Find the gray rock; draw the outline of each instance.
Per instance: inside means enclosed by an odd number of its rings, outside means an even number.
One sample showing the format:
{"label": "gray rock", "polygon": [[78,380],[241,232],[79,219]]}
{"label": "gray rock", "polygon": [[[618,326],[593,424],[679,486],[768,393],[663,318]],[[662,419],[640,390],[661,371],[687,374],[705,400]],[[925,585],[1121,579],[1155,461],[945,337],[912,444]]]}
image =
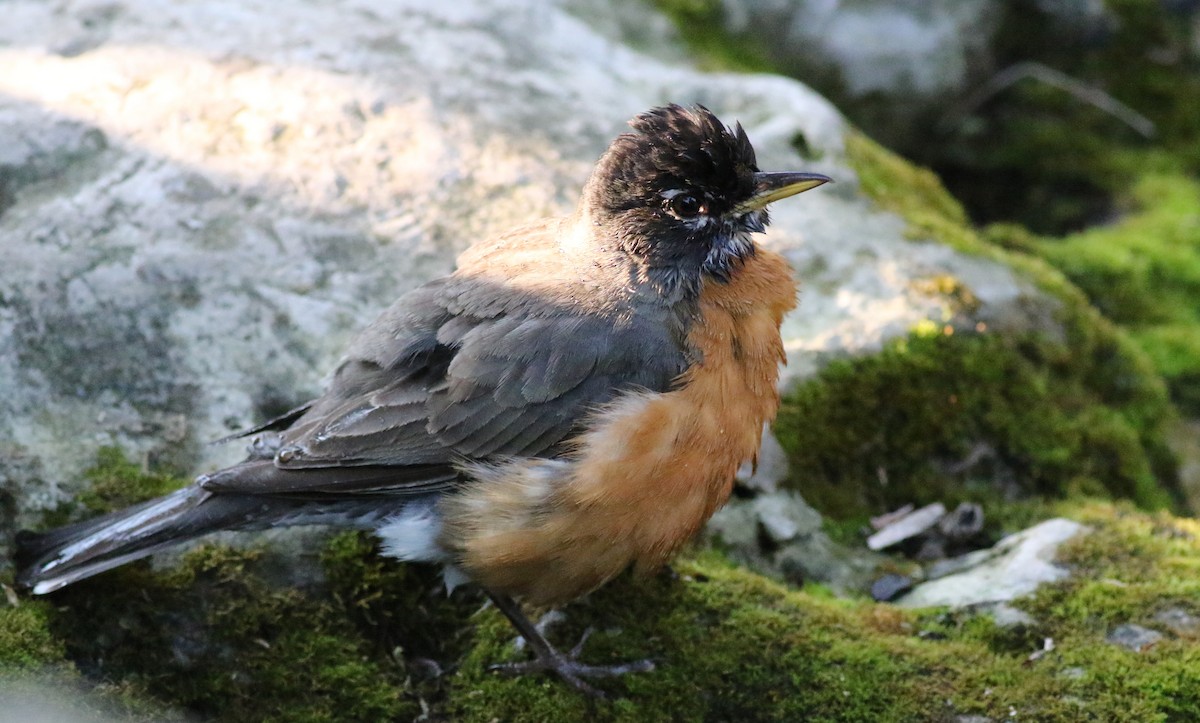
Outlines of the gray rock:
{"label": "gray rock", "polygon": [[[777,208],[766,244],[788,256],[803,286],[802,307],[783,322],[789,364],[785,383],[812,373],[831,357],[865,353],[954,305],[920,279],[955,276],[980,299],[979,320],[1041,326],[1045,304],[1030,284],[1000,265],[906,235],[904,222],[863,198],[843,155],[844,120],[831,105],[803,85],[780,77],[709,74],[642,54],[622,39],[631,26],[617,19],[625,4],[518,0],[500,5],[479,0],[434,4],[418,0],[366,5],[350,2],[257,5],[225,0],[196,4],[130,0],[102,13],[94,2],[6,2],[0,36],[0,131],[5,139],[0,175],[0,409],[0,475],[17,515],[4,528],[35,522],[38,512],[72,495],[98,447],[111,444],[191,474],[237,460],[241,450],[204,443],[317,394],[351,336],[403,291],[452,269],[454,256],[473,241],[537,217],[569,211],[594,159],[630,116],[663,101],[704,102],[727,120],[745,124],[766,169],[808,168],[834,176],[838,184]],[[640,45],[671,42],[667,23],[639,21]]]}
{"label": "gray rock", "polygon": [[861,97],[875,92],[897,97],[905,93],[928,97],[961,87],[968,77],[968,69],[986,51],[990,35],[998,23],[1001,7],[993,0],[866,0],[847,4],[832,0],[785,3],[774,0],[725,0],[726,26],[734,33],[753,32],[766,44],[774,59],[835,68],[849,95]]}
{"label": "gray rock", "polygon": [[873,600],[884,602],[892,600],[898,596],[911,589],[914,583],[913,579],[909,576],[889,573],[882,576],[871,583],[870,594]]}
{"label": "gray rock", "polygon": [[938,523],[938,529],[945,537],[951,540],[966,540],[976,535],[982,531],[984,523],[984,513],[982,507],[976,503],[963,502],[958,505],[955,510],[944,516]]}
{"label": "gray rock", "polygon": [[816,78],[823,88],[836,89],[838,100],[874,114],[884,112],[890,122],[878,124],[886,142],[901,143],[922,132],[932,112],[935,116],[956,95],[982,81],[980,76],[989,70],[991,39],[1004,13],[1004,4],[993,0],[861,0],[851,3],[823,0],[784,3],[777,0],[723,0],[725,28],[737,37],[752,37],[776,66],[797,77]]}
{"label": "gray rock", "polygon": [[[891,147],[912,148],[928,136],[930,123],[946,119],[948,112],[1002,69],[997,67],[995,41],[1003,20],[1013,11],[1001,0],[804,0],[796,3],[779,0],[722,0],[720,18],[726,32],[762,51],[774,66],[795,77],[809,79],[858,117],[871,120],[867,126]],[[1036,0],[1041,15],[1031,22],[1048,23],[1061,41],[1086,47],[1110,36],[1120,22],[1101,0]]]}
{"label": "gray rock", "polygon": [[997,626],[1004,628],[1035,626],[1037,621],[1028,613],[1004,602],[986,604],[980,608],[990,614]]}
{"label": "gray rock", "polygon": [[777,491],[779,484],[787,478],[789,468],[786,452],[767,426],[763,434],[762,443],[755,462],[748,461],[739,468],[736,479],[737,483],[746,489],[770,493]]}
{"label": "gray rock", "polygon": [[714,515],[707,528],[709,536],[726,549],[732,558],[762,573],[797,584],[809,581],[821,582],[843,591],[865,589],[882,557],[863,550],[853,549],[834,543],[822,529],[822,518],[796,492],[786,491],[762,494],[750,499],[734,499]]}
{"label": "gray rock", "polygon": [[928,572],[930,580],[917,586],[896,602],[906,607],[950,606],[955,608],[989,602],[1008,601],[1033,592],[1040,584],[1064,579],[1070,573],[1053,562],[1058,547],[1064,542],[1086,532],[1088,528],[1071,520],[1056,518],[1004,538],[990,549],[976,551],[932,567]]}
{"label": "gray rock", "polygon": [[1133,624],[1124,624],[1113,629],[1106,637],[1106,642],[1126,648],[1134,652],[1140,653],[1158,643],[1163,637],[1162,633]]}
{"label": "gray rock", "polygon": [[1158,622],[1176,635],[1183,637],[1194,637],[1200,634],[1200,618],[1189,611],[1179,607],[1171,607],[1157,612],[1153,617],[1154,621]]}

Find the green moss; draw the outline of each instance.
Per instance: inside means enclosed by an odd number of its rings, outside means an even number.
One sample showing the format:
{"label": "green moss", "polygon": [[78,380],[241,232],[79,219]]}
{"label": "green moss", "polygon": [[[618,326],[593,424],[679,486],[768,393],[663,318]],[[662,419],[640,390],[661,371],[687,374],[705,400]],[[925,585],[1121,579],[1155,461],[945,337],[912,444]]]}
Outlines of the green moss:
{"label": "green moss", "polygon": [[176,721],[179,717],[127,686],[105,684],[95,685],[85,681],[68,658],[66,642],[53,630],[54,608],[44,600],[19,599],[12,596],[11,579],[0,580],[4,587],[7,605],[0,607],[0,698],[9,706],[19,703],[33,710],[44,709],[48,703],[58,707],[53,710],[38,710],[49,718],[66,720],[120,720],[132,723],[139,721]]}
{"label": "green moss", "polygon": [[23,670],[39,670],[64,663],[64,645],[52,635],[48,626],[48,604],[23,600],[20,606],[0,607],[0,671],[7,673]]}
{"label": "green moss", "polygon": [[124,452],[117,447],[103,447],[98,450],[96,463],[83,474],[90,485],[79,493],[76,499],[90,513],[102,513],[123,508],[165,494],[186,485],[185,479],[165,472],[148,470],[129,461]]}
{"label": "green moss", "polygon": [[[327,584],[333,596],[356,626],[360,635],[372,645],[375,651],[421,666],[426,662],[440,661],[439,665],[450,665],[460,657],[468,643],[467,619],[482,603],[479,596],[468,591],[448,596],[441,582],[440,572],[432,566],[402,564],[380,555],[377,540],[370,534],[353,532],[336,535],[328,543],[321,558]],[[441,695],[440,682],[424,687],[418,692],[427,700]]]}
{"label": "green moss", "polygon": [[[1096,530],[1067,548],[1066,557],[1078,575],[1015,604],[1033,613],[1035,624],[1002,629],[989,619],[970,612],[906,611],[888,605],[834,599],[820,589],[794,591],[734,567],[710,552],[678,565],[678,579],[621,580],[566,611],[567,621],[552,632],[557,643],[569,647],[586,626],[596,627],[583,656],[588,662],[603,663],[651,657],[658,669],[606,685],[620,699],[595,706],[547,677],[506,678],[486,671],[488,663],[523,657],[512,649],[513,631],[493,609],[477,615],[476,644],[464,662],[445,710],[452,719],[466,721],[810,720],[817,721],[954,720],[959,714],[1048,721],[1105,720],[1190,720],[1200,713],[1200,642],[1194,636],[1169,634],[1156,648],[1138,655],[1104,641],[1113,626],[1131,622],[1166,631],[1152,616],[1162,609],[1179,606],[1197,612],[1199,551],[1196,523],[1096,504],[1075,513]],[[1056,648],[1031,661],[1048,636]]]}
{"label": "green moss", "polygon": [[[1021,605],[1041,621],[1047,633],[1053,631],[1062,665],[1081,668],[1086,674],[1076,682],[1078,694],[1116,698],[1139,696],[1146,710],[1146,717],[1131,714],[1130,720],[1193,720],[1200,716],[1200,648],[1196,643],[1199,631],[1173,630],[1155,617],[1169,608],[1200,616],[1200,595],[1200,527],[1194,520],[1175,518],[1165,514],[1147,515],[1123,506],[1092,505],[1075,514],[1095,531],[1068,544],[1060,552],[1060,559],[1074,571],[1070,581],[1046,587]],[[1136,624],[1165,633],[1163,641],[1138,654],[1100,642],[1112,629],[1121,624]]]}
{"label": "green moss", "polygon": [[1200,291],[1200,182],[1178,174],[1152,174],[1144,176],[1134,187],[1130,201],[1135,210],[1115,225],[1096,228],[1060,239],[1038,239],[1033,248],[1061,270],[1084,291],[1099,309],[1131,330],[1131,336],[1150,357],[1167,380],[1174,398],[1189,414],[1200,415]]}
{"label": "green moss", "polygon": [[[1111,378],[1091,367],[1121,365],[1104,339],[1083,340],[1072,346],[1032,336],[1015,337],[981,334],[940,335],[895,341],[877,355],[833,362],[816,378],[786,395],[775,429],[791,461],[791,481],[816,508],[837,518],[855,519],[915,501],[997,500],[1017,494],[1058,496],[1079,491],[1129,497],[1152,509],[1170,504],[1156,472],[1165,464],[1163,430],[1154,422],[1168,411],[1161,388],[1151,384],[1134,393],[1111,386]],[[1156,409],[1147,408],[1147,394],[1157,395]]]}
{"label": "green moss", "polygon": [[847,161],[856,173],[863,193],[878,203],[881,207],[899,214],[907,221],[909,234],[914,237],[935,238],[960,250],[977,253],[984,248],[969,226],[969,221],[961,205],[948,192],[933,172],[915,165],[871,140],[863,133],[850,129],[845,136]]}
{"label": "green moss", "polygon": [[417,701],[404,694],[410,690],[403,667],[373,652],[341,608],[327,598],[269,584],[258,553],[211,546],[192,550],[177,567],[157,574],[140,562],[77,584],[55,596],[54,635],[66,643],[69,655],[84,671],[111,679],[198,714],[227,720],[288,721],[380,720],[411,719],[421,712]]}
{"label": "green moss", "polygon": [[[796,591],[734,566],[712,550],[677,564],[676,573],[643,580],[623,578],[566,609],[566,621],[550,630],[553,641],[568,649],[587,627],[596,631],[585,647],[585,661],[603,663],[650,657],[657,670],[603,683],[619,700],[595,704],[548,676],[503,677],[488,666],[527,655],[512,648],[515,634],[503,617],[472,595],[445,597],[432,570],[383,560],[368,537],[355,533],[333,536],[310,564],[322,571],[299,586],[280,573],[290,567],[268,553],[211,546],[194,549],[164,571],[139,562],[57,592],[50,605],[40,601],[0,610],[0,662],[16,669],[64,664],[63,656],[128,700],[151,700],[202,718],[270,721],[409,720],[428,712],[436,720],[763,720],[892,721],[950,719],[957,715],[1019,716],[1040,721],[1077,720],[1081,708],[1098,721],[1131,714],[1141,720],[1184,719],[1196,711],[1197,639],[1172,636],[1151,654],[1154,666],[1133,666],[1133,655],[1102,641],[1111,626],[1128,622],[1154,626],[1153,614],[1169,606],[1197,610],[1200,551],[1198,523],[1095,504],[1076,514],[1098,531],[1065,551],[1081,575],[1021,603],[1039,619],[1033,628],[1005,629],[968,613],[912,612],[859,600],[839,600],[818,586]],[[1030,665],[1027,659],[1046,636],[1056,639],[1057,651]],[[1064,510],[1025,507],[1030,518]],[[1090,419],[1092,430],[1116,422]],[[1083,678],[1063,673],[1083,667]],[[146,710],[120,702],[120,710]]]}
{"label": "green moss", "polygon": [[[1131,498],[1150,509],[1169,505],[1176,482],[1175,464],[1166,442],[1166,427],[1175,414],[1158,373],[1144,352],[1091,305],[1087,297],[1054,267],[1024,251],[1037,249],[1040,240],[1017,227],[994,227],[986,237],[972,229],[961,207],[930,172],[914,166],[854,131],[847,135],[847,154],[867,196],[903,217],[913,238],[932,239],[1012,267],[1034,282],[1053,302],[1046,304],[1047,329],[997,333],[966,331],[946,335],[942,321],[917,326],[910,338],[898,340],[873,357],[836,361],[786,397],[775,428],[792,461],[791,483],[818,509],[839,519],[859,522],[867,515],[913,501],[1010,500],[1014,494],[1059,496],[1081,492]],[[953,298],[969,320],[974,295],[942,285],[936,291]]]}
{"label": "green moss", "polygon": [[654,0],[654,4],[673,21],[701,69],[748,72],[769,72],[774,68],[764,47],[751,36],[743,37],[733,37],[724,30],[724,8],[720,0]]}

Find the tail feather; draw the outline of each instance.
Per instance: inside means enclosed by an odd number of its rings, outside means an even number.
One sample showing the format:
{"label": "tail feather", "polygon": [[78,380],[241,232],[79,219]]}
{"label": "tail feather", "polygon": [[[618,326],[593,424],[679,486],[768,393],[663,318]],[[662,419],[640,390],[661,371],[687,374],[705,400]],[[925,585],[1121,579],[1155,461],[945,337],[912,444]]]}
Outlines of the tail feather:
{"label": "tail feather", "polygon": [[323,524],[372,530],[414,501],[427,498],[421,496],[312,499],[274,498],[264,496],[213,492],[194,484],[165,496],[90,520],[42,533],[21,532],[17,538],[17,584],[40,595],[204,535],[221,530],[251,530],[277,526]]}
{"label": "tail feather", "polygon": [[21,533],[17,539],[18,584],[38,594],[43,594],[219,528],[227,516],[215,508],[229,506],[205,504],[211,494],[192,484],[163,497],[93,519],[44,533]]}

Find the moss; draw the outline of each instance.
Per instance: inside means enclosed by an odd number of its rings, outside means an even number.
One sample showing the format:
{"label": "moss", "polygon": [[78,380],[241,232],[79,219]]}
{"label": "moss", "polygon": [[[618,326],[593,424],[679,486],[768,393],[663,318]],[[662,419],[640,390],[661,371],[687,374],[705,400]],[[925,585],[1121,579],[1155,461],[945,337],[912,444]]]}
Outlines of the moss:
{"label": "moss", "polygon": [[[54,661],[72,671],[72,663],[95,681],[107,681],[134,700],[159,700],[203,718],[268,721],[411,720],[444,695],[444,675],[462,654],[468,614],[480,604],[471,594],[447,598],[434,570],[381,559],[372,540],[356,532],[332,536],[315,555],[302,549],[280,554],[210,545],[194,548],[168,569],[155,572],[145,560],[84,581],[53,595],[53,607],[40,600],[0,611],[0,668],[38,668]],[[118,449],[103,449],[86,476],[91,486],[80,495],[90,510],[100,512],[164,493],[184,483],[178,478],[131,464]],[[313,570],[296,583],[296,565]]]}
{"label": "moss", "polygon": [[[1042,338],[970,334],[903,338],[872,357],[832,362],[818,377],[786,395],[775,429],[792,462],[790,480],[816,508],[839,519],[854,518],[917,501],[997,500],[1014,494],[1059,496],[1080,491],[1129,497],[1152,509],[1171,503],[1156,475],[1165,442],[1142,393],[1132,394],[1095,383],[1088,366],[1111,364],[1112,347],[1076,345],[1074,351]],[[1164,414],[1167,408],[1160,387],[1149,386]],[[1062,356],[1072,356],[1070,365],[1054,363]]]}
{"label": "moss", "polygon": [[[1197,522],[1095,503],[1071,512],[1095,530],[1062,550],[1076,576],[1016,603],[1036,618],[1034,625],[1004,628],[968,612],[910,611],[865,601],[837,599],[818,586],[796,591],[736,567],[711,551],[677,563],[676,575],[643,580],[622,579],[566,610],[566,621],[550,630],[553,641],[568,648],[588,626],[597,630],[585,647],[584,660],[600,663],[651,657],[657,670],[604,683],[618,700],[595,704],[547,676],[505,677],[487,670],[492,663],[524,657],[512,647],[514,631],[497,611],[488,607],[471,618],[453,616],[413,589],[424,587],[407,566],[384,567],[357,535],[338,536],[325,554],[325,565],[345,566],[332,586],[359,602],[348,607],[395,612],[432,632],[447,623],[460,632],[452,654],[462,662],[445,661],[447,698],[424,699],[433,718],[467,721],[807,720],[820,721],[952,720],[960,714],[1040,720],[1187,720],[1200,713],[1200,638],[1173,632],[1154,618],[1161,610],[1181,608],[1199,615],[1200,527]],[[219,720],[409,720],[422,714],[413,672],[370,641],[395,629],[398,622],[368,615],[351,624],[346,609],[320,596],[260,586],[258,553],[208,547],[188,554],[175,570],[160,574],[135,566],[107,585],[55,600],[76,623],[57,619],[55,636],[94,653],[79,656],[82,665],[123,686]],[[1156,647],[1139,655],[1104,642],[1113,627],[1130,622],[1158,629],[1167,635]],[[1047,636],[1055,641],[1055,650],[1029,662]]]}
{"label": "moss", "polygon": [[97,450],[95,463],[82,473],[84,485],[72,500],[46,511],[41,520],[42,527],[49,529],[88,517],[124,508],[168,493],[189,483],[183,477],[162,469],[150,469],[148,464],[134,464],[123,450],[114,446],[104,446]]}
{"label": "moss", "polygon": [[[353,532],[332,537],[312,563],[323,573],[300,586],[280,582],[280,561],[267,552],[211,546],[194,549],[165,571],[137,563],[70,587],[52,598],[0,611],[0,657],[9,669],[60,665],[80,685],[64,656],[121,700],[153,700],[196,717],[224,720],[408,720],[423,715],[452,720],[804,720],[855,721],[951,720],[957,715],[1019,716],[1039,720],[1116,719],[1125,711],[1143,721],[1195,714],[1198,636],[1171,636],[1152,653],[1154,666],[1134,666],[1132,654],[1103,642],[1108,629],[1130,621],[1155,627],[1154,614],[1169,607],[1196,609],[1200,549],[1195,522],[1096,504],[1075,513],[1098,531],[1064,552],[1080,575],[1020,603],[1039,619],[1031,628],[1005,629],[969,613],[913,612],[860,600],[837,599],[819,586],[793,590],[735,566],[711,550],[677,563],[676,573],[647,580],[621,579],[567,609],[565,622],[551,629],[552,640],[568,649],[587,627],[596,631],[585,646],[585,661],[603,663],[650,657],[658,669],[604,683],[618,700],[594,703],[547,676],[505,677],[489,671],[490,664],[524,657],[511,646],[515,634],[504,618],[473,595],[444,596],[432,570],[383,560],[368,537]],[[1057,650],[1033,665],[1026,660],[1046,636],[1056,639]],[[1023,508],[1029,517],[1064,511],[1040,505]],[[163,719],[143,712],[129,714],[138,719]],[[119,710],[148,711],[120,701]],[[1063,673],[1083,667],[1083,677]]]}
{"label": "moss", "polygon": [[377,539],[366,533],[350,532],[333,536],[322,553],[321,560],[330,592],[355,625],[359,633],[377,654],[384,654],[405,662],[416,681],[431,683],[416,690],[423,699],[436,700],[443,692],[440,681],[428,679],[436,669],[452,667],[469,644],[467,619],[482,603],[480,596],[472,591],[462,591],[450,596],[444,591],[439,570],[429,566],[401,564],[380,554]]}
{"label": "moss", "polygon": [[[933,690],[915,696],[911,680],[923,663],[898,654],[911,643],[909,634],[879,634],[880,619],[866,613],[864,606],[795,592],[734,567],[711,554],[678,566],[679,578],[661,577],[641,583],[626,579],[605,588],[587,603],[567,608],[568,622],[555,630],[557,641],[568,648],[588,624],[598,626],[586,649],[588,662],[605,663],[648,657],[656,661],[655,672],[627,676],[611,688],[625,699],[597,706],[555,681],[542,677],[509,678],[487,672],[488,663],[514,658],[511,627],[492,609],[479,614],[476,645],[465,661],[447,710],[452,719],[465,721],[618,720],[911,720],[933,701]],[[902,630],[893,618],[905,616],[888,611],[883,628]]]}
{"label": "moss", "polygon": [[[15,598],[9,578],[0,581],[8,604],[0,609],[0,695],[10,713],[14,704],[50,717],[60,716],[64,720],[121,720],[129,723],[180,720],[172,712],[123,685],[91,684],[82,677],[68,658],[66,642],[52,629],[54,609],[47,601]],[[60,708],[53,711],[44,710],[49,703]]]}
{"label": "moss", "polygon": [[1061,270],[1086,293],[1093,303],[1111,318],[1130,329],[1132,338],[1150,357],[1159,371],[1165,376],[1175,400],[1190,414],[1200,415],[1200,306],[1195,301],[1200,298],[1200,182],[1178,174],[1147,174],[1136,184],[1128,201],[1134,210],[1115,225],[1096,228],[1060,239],[1037,239],[1033,248]]}
{"label": "moss", "polygon": [[734,38],[724,30],[724,8],[720,0],[654,0],[654,4],[673,21],[701,69],[749,72],[768,72],[773,70],[773,64],[765,48],[751,36]]}
{"label": "moss", "polygon": [[54,634],[67,645],[69,655],[86,673],[124,684],[202,716],[227,720],[292,721],[373,720],[411,719],[421,712],[418,702],[404,694],[410,689],[402,667],[381,656],[371,656],[372,647],[358,634],[346,613],[328,599],[270,585],[258,565],[260,553],[207,545],[187,553],[179,566],[157,574],[140,562],[77,584],[55,596]]}
{"label": "moss", "polygon": [[83,474],[88,484],[77,496],[75,500],[91,513],[103,513],[122,508],[165,494],[183,486],[187,482],[178,476],[162,471],[151,471],[131,462],[119,447],[103,447],[98,450],[96,463]]}
{"label": "moss", "polygon": [[936,291],[956,300],[956,312],[967,318],[918,324],[909,338],[896,340],[874,357],[836,361],[786,396],[775,428],[792,462],[791,484],[821,511],[843,521],[861,522],[868,515],[912,501],[1003,501],[1017,495],[1063,495],[1082,492],[1130,498],[1150,509],[1170,505],[1177,481],[1175,463],[1166,443],[1166,430],[1175,413],[1152,361],[1125,333],[1101,315],[1084,294],[1050,264],[1023,251],[1036,249],[1041,240],[1015,227],[995,228],[985,237],[971,227],[963,210],[931,173],[910,164],[854,131],[847,135],[848,157],[867,196],[903,217],[913,238],[930,238],[1017,269],[1057,303],[1046,304],[1050,331],[976,332],[969,319],[977,303],[970,291],[941,279]]}
{"label": "moss", "polygon": [[[1200,564],[1200,527],[1195,520],[1176,518],[1166,514],[1147,515],[1127,507],[1096,504],[1076,512],[1075,517],[1093,527],[1094,533],[1068,543],[1060,552],[1060,560],[1074,570],[1071,580],[1042,589],[1021,606],[1040,620],[1047,633],[1054,631],[1060,665],[1081,668],[1085,675],[1076,682],[1075,694],[1116,699],[1136,695],[1147,709],[1145,716],[1131,714],[1130,720],[1193,720],[1200,717],[1200,648],[1196,630],[1173,629],[1156,616],[1169,608],[1200,616],[1200,580],[1195,573]],[[1165,639],[1139,654],[1101,642],[1117,625],[1136,624],[1165,633]]]}
{"label": "moss", "polygon": [[978,252],[983,248],[970,228],[964,209],[948,192],[933,172],[915,165],[871,140],[863,133],[850,129],[845,136],[847,161],[857,174],[862,192],[886,209],[898,213],[908,222],[910,235],[936,238],[961,250]]}
{"label": "moss", "polygon": [[64,663],[64,645],[52,635],[48,626],[48,604],[24,601],[19,605],[0,608],[0,671],[7,673],[24,670],[39,670]]}
{"label": "moss", "polygon": [[[583,657],[594,664],[649,657],[659,664],[654,672],[629,676],[607,687],[619,700],[594,706],[547,677],[506,678],[486,671],[488,663],[522,657],[512,649],[513,632],[493,609],[477,615],[476,644],[465,660],[445,710],[454,721],[594,720],[599,721],[676,720],[950,721],[962,715],[1053,721],[1098,720],[1191,720],[1200,712],[1200,639],[1172,633],[1154,619],[1155,612],[1178,606],[1197,613],[1199,550],[1196,522],[1093,503],[1083,509],[1059,506],[1090,524],[1096,532],[1069,545],[1064,553],[1077,576],[1015,603],[1035,616],[1035,624],[1005,628],[973,612],[907,611],[889,605],[835,599],[819,588],[789,589],[732,566],[711,552],[677,565],[678,578],[661,577],[645,582],[619,581],[566,611],[567,619],[551,637],[568,647],[588,625],[596,628]],[[1165,641],[1140,656],[1104,641],[1113,626],[1131,622],[1166,631]],[[1055,649],[1031,660],[1048,636]]]}

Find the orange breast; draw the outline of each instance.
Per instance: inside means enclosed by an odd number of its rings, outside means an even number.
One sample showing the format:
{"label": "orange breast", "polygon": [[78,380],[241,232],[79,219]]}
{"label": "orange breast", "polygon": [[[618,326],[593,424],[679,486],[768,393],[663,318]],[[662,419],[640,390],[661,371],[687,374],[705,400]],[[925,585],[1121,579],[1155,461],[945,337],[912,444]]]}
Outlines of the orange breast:
{"label": "orange breast", "polygon": [[773,419],[780,401],[776,389],[779,364],[785,360],[779,329],[783,315],[795,305],[796,288],[785,260],[761,249],[727,284],[705,283],[699,299],[700,316],[688,338],[703,354],[703,361],[686,372],[680,389],[667,393],[632,393],[621,398],[596,415],[589,430],[576,440],[574,453],[561,460],[535,459],[468,468],[476,483],[444,502],[441,544],[454,552],[462,568],[479,584],[537,605],[557,605],[589,592],[632,565],[642,573],[658,569],[728,499],[737,467],[757,453],[763,424]]}

